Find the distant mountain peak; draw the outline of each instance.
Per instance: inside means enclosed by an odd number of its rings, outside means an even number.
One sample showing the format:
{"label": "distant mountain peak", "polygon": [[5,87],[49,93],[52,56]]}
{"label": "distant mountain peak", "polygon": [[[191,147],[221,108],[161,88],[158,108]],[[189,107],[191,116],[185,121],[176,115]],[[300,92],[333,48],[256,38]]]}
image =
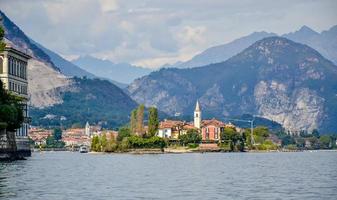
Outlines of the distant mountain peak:
{"label": "distant mountain peak", "polygon": [[297,31],[302,32],[308,32],[318,34],[318,33],[309,27],[305,25],[303,26]]}

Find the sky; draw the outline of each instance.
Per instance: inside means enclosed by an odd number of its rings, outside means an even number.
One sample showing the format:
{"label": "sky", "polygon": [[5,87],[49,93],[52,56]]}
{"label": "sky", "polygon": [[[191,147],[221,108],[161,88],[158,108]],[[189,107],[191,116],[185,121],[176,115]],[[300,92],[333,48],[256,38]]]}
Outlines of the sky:
{"label": "sky", "polygon": [[298,30],[301,26],[306,25],[318,32],[328,29],[337,23],[337,0],[285,0],[279,1],[263,0],[140,0],[0,0],[0,9],[31,38],[69,60],[74,59],[79,56],[90,55],[115,62],[126,62],[150,68],[157,68],[164,64],[187,60],[211,46],[223,44],[256,31],[264,31],[282,34]]}

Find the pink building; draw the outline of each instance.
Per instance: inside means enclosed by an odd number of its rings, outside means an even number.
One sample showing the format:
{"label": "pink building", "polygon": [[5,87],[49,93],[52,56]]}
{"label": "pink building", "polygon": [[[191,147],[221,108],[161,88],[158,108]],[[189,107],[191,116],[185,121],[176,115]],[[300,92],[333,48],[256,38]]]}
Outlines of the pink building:
{"label": "pink building", "polygon": [[212,120],[202,120],[202,128],[201,126],[202,140],[204,141],[208,141],[212,142],[219,141],[220,139],[220,135],[226,125],[222,122],[218,120],[214,119],[210,119]]}

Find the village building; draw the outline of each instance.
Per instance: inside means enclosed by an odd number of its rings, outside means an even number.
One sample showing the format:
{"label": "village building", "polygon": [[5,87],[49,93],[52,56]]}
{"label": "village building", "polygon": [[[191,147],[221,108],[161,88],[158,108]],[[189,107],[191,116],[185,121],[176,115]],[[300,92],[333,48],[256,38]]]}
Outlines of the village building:
{"label": "village building", "polygon": [[182,127],[184,122],[183,121],[171,120],[167,120],[165,119],[164,121],[160,122],[159,126],[158,135],[160,137],[165,138],[178,139],[180,132],[180,131]]}
{"label": "village building", "polygon": [[36,145],[45,145],[48,137],[53,135],[53,134],[52,130],[48,130],[39,128],[31,128],[30,130],[29,128],[28,136],[34,143]]}
{"label": "village building", "polygon": [[202,141],[208,142],[212,142],[219,141],[221,132],[223,131],[226,125],[222,122],[218,120],[214,119],[210,119],[212,120],[202,120],[202,127],[201,129]]}
{"label": "village building", "polygon": [[68,129],[63,132],[62,137],[62,141],[66,143],[64,144],[67,146],[81,146],[83,145],[90,146],[90,136],[86,135],[85,129],[81,128],[71,128],[73,129]]}
{"label": "village building", "polygon": [[7,44],[3,51],[0,54],[0,79],[3,83],[5,89],[16,95],[17,95],[23,98],[22,103],[24,114],[24,121],[22,124],[21,128],[17,129],[15,137],[16,141],[17,151],[25,156],[31,156],[30,147],[28,137],[28,131],[30,120],[28,116],[28,108],[27,104],[28,100],[28,90],[27,69],[27,65],[28,61],[31,57],[25,53],[14,48]]}

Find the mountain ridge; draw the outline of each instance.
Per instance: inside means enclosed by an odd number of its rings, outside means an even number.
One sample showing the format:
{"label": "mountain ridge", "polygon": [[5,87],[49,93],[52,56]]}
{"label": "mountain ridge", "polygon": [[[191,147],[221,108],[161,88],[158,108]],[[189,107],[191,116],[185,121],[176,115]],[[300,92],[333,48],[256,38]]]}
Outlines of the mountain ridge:
{"label": "mountain ridge", "polygon": [[[312,130],[316,128],[326,131],[337,129],[330,121],[337,118],[333,112],[337,112],[337,100],[335,94],[337,94],[337,81],[332,78],[337,75],[337,68],[332,62],[324,58],[315,50],[308,46],[280,37],[270,37],[258,41],[243,51],[224,62],[188,69],[163,69],[135,81],[128,88],[130,95],[138,102],[156,106],[163,111],[172,114],[176,112],[185,113],[193,111],[194,104],[197,98],[205,109],[205,117],[213,116],[218,117],[248,114],[255,114],[280,123],[289,130],[294,132],[302,130]],[[315,83],[325,86],[320,88]]]}
{"label": "mountain ridge", "polygon": [[148,74],[153,71],[150,69],[132,65],[128,63],[114,63],[109,60],[104,60],[100,59],[87,55],[86,56],[82,56],[72,61],[73,64],[80,66],[87,71],[91,72],[97,76],[112,80],[114,80],[121,83],[128,84],[132,82],[135,79]]}

